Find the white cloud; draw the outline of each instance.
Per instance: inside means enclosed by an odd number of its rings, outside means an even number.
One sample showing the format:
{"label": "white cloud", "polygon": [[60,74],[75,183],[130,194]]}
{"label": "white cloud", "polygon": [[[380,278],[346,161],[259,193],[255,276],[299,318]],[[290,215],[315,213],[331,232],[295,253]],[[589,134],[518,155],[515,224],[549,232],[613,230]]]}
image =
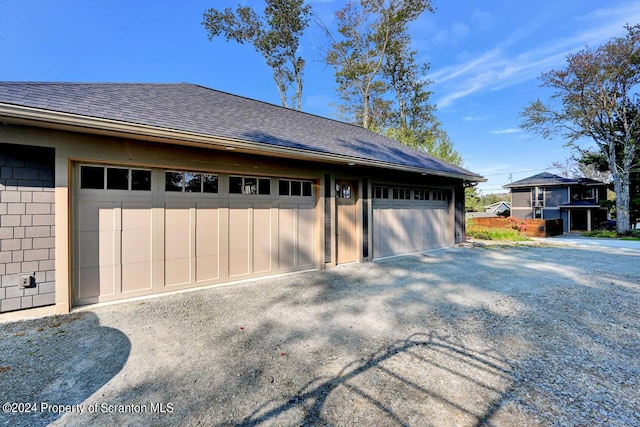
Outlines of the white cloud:
{"label": "white cloud", "polygon": [[491,131],[488,133],[496,135],[501,134],[509,134],[521,132],[521,129],[517,128],[509,128],[507,129]]}
{"label": "white cloud", "polygon": [[478,121],[485,120],[488,118],[485,116],[464,116],[463,119],[463,121],[468,121],[466,122],[473,121]]}
{"label": "white cloud", "polygon": [[435,92],[443,95],[435,101],[439,107],[446,107],[461,99],[480,92],[502,89],[524,81],[536,79],[541,73],[555,67],[563,66],[567,54],[591,46],[597,46],[613,38],[625,34],[624,25],[629,22],[640,22],[640,3],[624,3],[616,7],[604,8],[576,17],[573,23],[576,29],[572,34],[531,48],[511,53],[520,42],[524,40],[540,37],[539,31],[543,31],[547,16],[543,14],[507,37],[498,46],[467,59],[467,61],[435,70],[429,76],[436,84]]}

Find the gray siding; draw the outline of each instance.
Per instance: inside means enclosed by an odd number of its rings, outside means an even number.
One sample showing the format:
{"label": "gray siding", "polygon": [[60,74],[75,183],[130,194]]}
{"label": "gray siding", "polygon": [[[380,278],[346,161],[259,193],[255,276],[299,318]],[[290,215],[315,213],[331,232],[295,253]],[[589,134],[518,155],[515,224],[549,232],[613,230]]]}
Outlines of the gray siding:
{"label": "gray siding", "polygon": [[545,188],[545,207],[555,207],[559,206],[568,202],[568,196],[567,187],[556,187],[552,188]]}
{"label": "gray siding", "polygon": [[568,233],[569,231],[569,218],[568,213],[566,210],[562,210],[564,211],[561,211],[561,217],[563,220],[563,231],[564,233]]}
{"label": "gray siding", "polygon": [[512,189],[512,208],[518,208],[531,207],[531,190],[527,188],[528,189]]}
{"label": "gray siding", "polygon": [[[30,147],[0,143],[0,312],[55,304],[54,219],[54,149]],[[20,287],[20,276],[24,274],[33,276],[35,272],[35,286],[26,288]]]}
{"label": "gray siding", "polygon": [[562,218],[562,211],[557,209],[544,209],[543,212],[543,219],[557,219]]}

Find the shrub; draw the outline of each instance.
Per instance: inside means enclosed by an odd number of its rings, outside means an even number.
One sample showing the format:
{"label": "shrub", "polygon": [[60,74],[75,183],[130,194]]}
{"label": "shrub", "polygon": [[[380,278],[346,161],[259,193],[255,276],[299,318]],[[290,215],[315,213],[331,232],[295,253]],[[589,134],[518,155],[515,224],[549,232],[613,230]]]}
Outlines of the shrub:
{"label": "shrub", "polygon": [[526,236],[522,235],[518,230],[511,228],[494,228],[476,225],[471,219],[467,226],[467,235],[470,237],[481,240],[497,240],[520,241],[530,240]]}
{"label": "shrub", "polygon": [[618,238],[625,240],[640,240],[640,230],[630,230],[627,234],[623,236],[619,236],[614,230],[596,230],[598,231],[585,232],[580,235],[588,237],[605,238]]}
{"label": "shrub", "polygon": [[615,231],[611,230],[594,230],[596,231],[585,232],[580,235],[588,237],[607,238],[613,238],[617,237],[617,235]]}

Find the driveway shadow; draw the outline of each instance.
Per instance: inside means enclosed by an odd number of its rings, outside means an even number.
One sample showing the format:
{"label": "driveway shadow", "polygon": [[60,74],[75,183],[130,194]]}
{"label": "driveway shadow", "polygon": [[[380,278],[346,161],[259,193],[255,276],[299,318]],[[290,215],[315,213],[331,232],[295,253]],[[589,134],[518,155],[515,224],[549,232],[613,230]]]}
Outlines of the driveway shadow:
{"label": "driveway shadow", "polygon": [[63,407],[62,405],[77,405],[73,410],[77,411],[79,407],[87,412],[81,403],[108,382],[121,370],[129,356],[131,344],[126,335],[116,329],[100,326],[98,318],[95,314],[87,312],[5,324],[0,325],[0,403],[10,402],[18,405],[28,403],[27,407],[15,407],[16,411],[3,412],[0,418],[0,426],[46,426],[66,413],[72,406]]}
{"label": "driveway shadow", "polygon": [[[355,360],[345,366],[334,376],[314,379],[290,396],[263,404],[242,420],[231,421],[223,425],[252,426],[263,424],[276,425],[292,416],[300,421],[300,425],[334,425],[346,420],[354,421],[364,414],[377,413],[380,425],[415,425],[419,424],[442,425],[450,422],[453,413],[458,423],[466,425],[484,425],[500,407],[510,392],[513,382],[510,367],[505,358],[491,348],[480,352],[450,338],[433,334],[415,333],[405,339],[396,341],[372,354],[368,358]],[[474,399],[460,397],[471,393]]]}

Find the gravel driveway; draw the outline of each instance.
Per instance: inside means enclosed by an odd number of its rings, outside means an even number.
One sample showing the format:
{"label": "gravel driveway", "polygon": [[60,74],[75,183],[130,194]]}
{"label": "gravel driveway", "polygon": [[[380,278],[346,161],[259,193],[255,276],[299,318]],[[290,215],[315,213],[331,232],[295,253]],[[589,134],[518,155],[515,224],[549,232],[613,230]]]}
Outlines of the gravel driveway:
{"label": "gravel driveway", "polygon": [[420,425],[503,426],[572,425],[640,426],[640,305],[640,245],[635,249],[574,246],[494,246],[466,246],[373,263],[348,265],[322,272],[305,273],[90,309],[64,316],[0,324],[0,403],[13,402],[0,413],[0,426],[173,425]]}

